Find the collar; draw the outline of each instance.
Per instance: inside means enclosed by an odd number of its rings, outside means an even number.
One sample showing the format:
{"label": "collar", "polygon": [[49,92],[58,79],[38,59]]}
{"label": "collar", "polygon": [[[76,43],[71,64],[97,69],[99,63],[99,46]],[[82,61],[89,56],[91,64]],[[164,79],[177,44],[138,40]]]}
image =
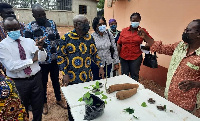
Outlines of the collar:
{"label": "collar", "polygon": [[[131,31],[131,24],[128,28],[128,31]],[[139,25],[138,28],[140,27],[141,28]]]}
{"label": "collar", "polygon": [[200,46],[199,48],[195,50],[196,55],[200,56]]}
{"label": "collar", "polygon": [[[200,56],[200,47],[193,52],[188,55],[197,54],[195,55]],[[188,49],[188,44],[186,43],[184,43],[183,46],[182,46],[185,51],[189,50]]]}
{"label": "collar", "polygon": [[[7,35],[7,39],[8,38],[10,42],[15,42],[15,40],[14,40]],[[23,41],[22,36],[21,36],[18,38],[22,41]]]}
{"label": "collar", "polygon": [[[73,39],[79,39],[80,38],[75,29],[73,30],[69,33],[69,36]],[[92,36],[88,33],[86,33],[83,37],[84,39],[89,40],[91,37]]]}

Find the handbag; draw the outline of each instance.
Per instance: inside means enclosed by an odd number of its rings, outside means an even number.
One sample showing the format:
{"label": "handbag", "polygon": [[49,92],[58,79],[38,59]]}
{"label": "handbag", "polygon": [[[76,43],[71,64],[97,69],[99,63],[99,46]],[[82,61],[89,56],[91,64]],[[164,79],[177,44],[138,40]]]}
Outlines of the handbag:
{"label": "handbag", "polygon": [[107,29],[108,37],[109,35],[109,39],[111,43],[110,49],[111,57],[113,60],[114,58],[114,53],[115,51],[113,45],[112,47],[112,43],[110,37],[109,31]]}
{"label": "handbag", "polygon": [[145,59],[144,57],[143,65],[144,65],[151,68],[158,68],[157,58],[156,53],[155,51],[154,54],[154,55],[150,53],[151,54],[145,54]]}

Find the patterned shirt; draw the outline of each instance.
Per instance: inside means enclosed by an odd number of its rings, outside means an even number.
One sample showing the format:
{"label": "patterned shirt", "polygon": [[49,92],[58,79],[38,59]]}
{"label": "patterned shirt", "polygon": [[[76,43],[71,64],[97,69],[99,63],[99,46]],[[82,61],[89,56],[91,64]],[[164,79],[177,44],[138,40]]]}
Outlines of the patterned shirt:
{"label": "patterned shirt", "polygon": [[[4,31],[3,22],[1,20],[0,25],[0,41],[1,41],[7,37],[7,33]],[[22,36],[23,36],[24,26],[24,24],[22,23],[20,23],[20,31]]]}
{"label": "patterned shirt", "polygon": [[35,40],[40,39],[45,36],[46,36],[45,43],[46,43],[46,47],[44,47],[47,53],[47,58],[45,62],[40,62],[40,64],[47,64],[51,63],[52,60],[56,60],[57,59],[57,55],[56,50],[58,43],[58,41],[60,38],[59,34],[57,30],[56,25],[52,20],[47,20],[46,24],[44,25],[46,26],[40,26],[35,22],[37,21],[34,21],[28,24],[25,28],[25,29],[24,33],[26,38],[31,38]]}
{"label": "patterned shirt", "polygon": [[14,83],[10,78],[4,77],[1,73],[0,76],[0,119],[3,121],[28,121],[27,113],[25,112],[25,108],[21,103],[21,101],[18,95],[18,93]]}
{"label": "patterned shirt", "polygon": [[[115,64],[119,63],[119,59],[117,49],[115,42],[115,40],[112,34],[113,33],[108,32],[110,31],[106,31],[102,34],[104,35],[102,36],[97,33],[96,32],[92,33],[92,35],[94,38],[97,49],[97,50],[99,57],[102,59],[101,62],[105,67],[105,62],[108,64],[106,65],[113,64],[111,63]],[[111,45],[114,49],[115,50],[114,53],[113,58],[115,59],[112,59],[110,50],[110,47]]]}
{"label": "patterned shirt", "polygon": [[58,59],[57,61],[60,69],[63,73],[64,75],[67,74],[68,74],[70,79],[70,83],[82,83],[88,81],[90,81],[92,78],[91,65],[91,60],[93,60],[96,64],[100,66],[101,65],[100,61],[101,62],[100,58],[97,53],[97,49],[95,45],[93,37],[88,33],[83,37],[79,37],[76,32],[75,30],[72,31],[64,35],[61,39],[58,49]]}
{"label": "patterned shirt", "polygon": [[193,88],[186,92],[183,91],[179,89],[179,82],[187,80],[200,81],[200,48],[199,48],[193,52],[186,55],[187,53],[188,48],[188,44],[184,43],[183,41],[168,45],[163,45],[161,41],[157,41],[152,45],[151,50],[151,51],[155,51],[161,54],[172,55],[172,57],[169,68],[168,69],[166,86],[165,91],[165,95],[168,100],[185,109],[186,110],[190,111],[194,110],[196,104],[199,104],[199,98],[198,94],[200,90],[199,88]]}

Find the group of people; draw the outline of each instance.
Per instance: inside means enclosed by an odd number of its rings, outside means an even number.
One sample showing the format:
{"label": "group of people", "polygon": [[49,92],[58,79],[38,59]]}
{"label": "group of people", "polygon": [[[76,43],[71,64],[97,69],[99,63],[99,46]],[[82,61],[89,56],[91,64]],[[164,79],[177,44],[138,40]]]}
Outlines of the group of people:
{"label": "group of people", "polygon": [[[92,26],[94,33],[90,34],[89,31],[90,27],[88,19],[83,15],[77,15],[73,18],[74,30],[68,32],[60,38],[55,22],[46,18],[46,14],[44,8],[38,4],[33,5],[32,9],[33,17],[36,19],[25,26],[16,19],[12,6],[6,3],[0,3],[0,16],[4,19],[0,24],[0,62],[2,63],[6,77],[1,74],[0,87],[0,103],[8,104],[5,101],[16,101],[9,98],[14,95],[18,102],[15,107],[0,105],[0,117],[8,117],[17,120],[27,120],[28,113],[27,115],[29,105],[31,105],[33,114],[33,121],[42,121],[42,114],[48,114],[47,95],[47,88],[48,76],[49,72],[54,90],[57,104],[63,108],[68,109],[68,116],[70,121],[73,121],[73,117],[71,116],[70,107],[66,105],[65,101],[61,101],[61,96],[59,78],[59,71],[61,71],[63,75],[63,84],[64,86],[87,82],[93,80],[98,80],[108,76],[109,78],[113,68],[113,74],[114,76],[121,65],[121,73],[129,76],[138,82],[139,78],[139,71],[143,59],[140,45],[142,42],[146,42],[151,51],[173,56],[168,70],[165,94],[166,98],[170,101],[190,112],[192,112],[199,106],[200,102],[198,94],[200,90],[200,82],[199,78],[200,74],[200,20],[193,20],[187,27],[183,33],[182,38],[183,41],[177,42],[175,44],[165,45],[160,41],[154,41],[154,40],[145,29],[140,27],[141,17],[139,13],[133,13],[130,17],[130,26],[124,28],[121,32],[117,30],[117,22],[114,18],[109,20],[109,29],[107,29],[107,23],[104,17],[96,17],[93,19]],[[24,104],[25,110],[21,111],[18,109],[22,109]],[[9,109],[10,113],[4,112]],[[17,95],[17,90],[19,94],[19,98]],[[17,89],[16,93],[12,93]],[[19,101],[21,99],[22,103]]]}

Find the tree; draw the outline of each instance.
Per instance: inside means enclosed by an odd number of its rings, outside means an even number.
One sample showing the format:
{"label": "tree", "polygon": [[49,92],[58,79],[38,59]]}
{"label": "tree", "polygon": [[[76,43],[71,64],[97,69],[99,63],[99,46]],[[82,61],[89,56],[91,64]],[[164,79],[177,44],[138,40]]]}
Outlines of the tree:
{"label": "tree", "polygon": [[97,4],[97,16],[104,16],[104,6],[105,0],[99,0],[99,2]]}
{"label": "tree", "polygon": [[98,4],[97,2],[97,7],[99,10],[98,11],[105,9],[104,8],[104,6],[105,0],[99,0]]}

